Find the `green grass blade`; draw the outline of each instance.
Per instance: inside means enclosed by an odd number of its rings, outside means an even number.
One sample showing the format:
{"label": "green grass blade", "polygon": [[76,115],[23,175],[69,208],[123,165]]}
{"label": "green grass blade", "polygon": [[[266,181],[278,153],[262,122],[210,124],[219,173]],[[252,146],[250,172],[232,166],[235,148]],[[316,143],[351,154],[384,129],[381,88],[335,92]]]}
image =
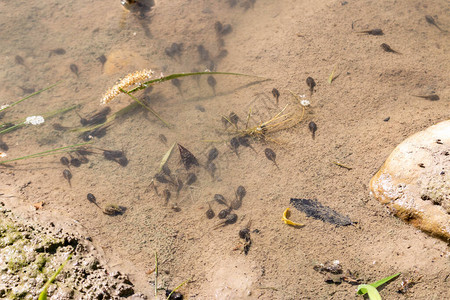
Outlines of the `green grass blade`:
{"label": "green grass blade", "polygon": [[38,300],[46,300],[47,298],[47,292],[48,288],[53,281],[55,280],[58,275],[62,270],[69,260],[71,259],[72,255],[71,253],[68,258],[66,260],[57,270],[52,276],[46,283],[44,286],[42,291],[39,296]]}
{"label": "green grass blade", "polygon": [[357,294],[361,295],[368,294],[370,300],[381,300],[381,297],[378,292],[376,288],[386,283],[399,276],[402,273],[398,273],[391,276],[386,277],[374,283],[369,284],[365,284],[359,285],[357,290]]}
{"label": "green grass blade", "polygon": [[402,273],[398,273],[396,274],[395,274],[391,276],[384,278],[374,283],[371,283],[370,285],[376,288],[386,283],[399,276]]}
{"label": "green grass blade", "polygon": [[48,87],[35,92],[15,102],[7,107],[0,109],[0,112],[4,111],[26,100],[34,96],[52,88],[60,84],[63,81],[60,81]]}
{"label": "green grass blade", "polygon": [[169,300],[172,294],[175,292],[184,285],[191,280],[189,279],[183,282],[179,285],[173,290],[172,291],[167,297],[166,300]]}
{"label": "green grass blade", "polygon": [[357,294],[363,295],[367,293],[369,297],[370,300],[382,300],[382,299],[376,288],[371,285],[365,284],[361,284],[363,285],[359,285],[357,290]]}
{"label": "green grass blade", "polygon": [[259,78],[264,78],[262,77],[238,73],[220,72],[194,72],[190,73],[181,73],[173,74],[163,77],[155,79],[142,83],[141,85],[130,90],[128,93],[133,93],[139,90],[145,89],[149,86],[156,83],[159,83],[171,80],[176,78],[189,76],[202,75],[226,75],[243,76]]}
{"label": "green grass blade", "polygon": [[0,165],[20,160],[31,158],[44,157],[42,156],[52,155],[60,152],[61,150],[70,149],[83,146],[92,143],[92,141],[91,141],[83,143],[77,144],[76,144],[69,146],[62,147],[45,151],[25,156],[13,159],[8,160],[0,161]]}
{"label": "green grass blade", "polygon": [[162,122],[168,127],[170,127],[170,124],[169,124],[164,120],[160,117],[158,113],[148,106],[146,105],[138,99],[132,95],[128,92],[120,88],[120,91],[126,94],[132,98],[135,101],[143,107],[147,109],[149,111]]}
{"label": "green grass blade", "polygon": [[[42,114],[41,114],[44,118],[45,120],[54,116],[58,114],[62,114],[74,109],[79,106],[77,105],[72,105],[70,107],[53,111],[48,113]],[[6,133],[13,131],[27,125],[24,123],[26,119],[22,119],[14,122],[13,122],[15,125],[0,131],[0,135]]]}

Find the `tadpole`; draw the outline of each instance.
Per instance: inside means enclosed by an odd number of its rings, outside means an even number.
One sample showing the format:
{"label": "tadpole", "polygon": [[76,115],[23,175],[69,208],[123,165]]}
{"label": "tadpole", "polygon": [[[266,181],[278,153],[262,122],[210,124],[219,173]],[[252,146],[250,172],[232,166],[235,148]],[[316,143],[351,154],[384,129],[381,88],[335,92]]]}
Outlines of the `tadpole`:
{"label": "tadpole", "polygon": [[196,182],[197,181],[197,177],[196,174],[192,173],[189,173],[186,180],[186,185],[189,186]]}
{"label": "tadpole", "polygon": [[70,165],[71,165],[78,168],[79,167],[81,166],[81,162],[78,158],[74,158],[72,157],[70,161]]}
{"label": "tadpole", "polygon": [[47,57],[51,57],[54,54],[59,55],[63,55],[67,52],[62,48],[55,48],[57,49],[50,50],[49,56]]}
{"label": "tadpole", "polygon": [[71,182],[72,176],[71,172],[67,169],[66,168],[63,172],[63,176],[68,182],[71,188]]}
{"label": "tadpole", "polygon": [[237,190],[236,191],[236,198],[242,200],[246,195],[246,189],[242,186],[238,186]]}
{"label": "tadpole", "polygon": [[392,49],[388,44],[384,43],[383,43],[379,46],[386,52],[388,52],[397,54],[401,54],[401,53],[397,51]]}
{"label": "tadpole", "polygon": [[238,141],[240,145],[246,147],[250,148],[254,151],[256,152],[256,150],[252,147],[250,143],[250,138],[249,140],[248,136],[240,136],[239,138],[238,136]]}
{"label": "tadpole", "polygon": [[432,101],[436,101],[440,99],[440,97],[436,94],[432,94],[430,95],[412,95],[412,96],[421,98]]}
{"label": "tadpole", "polygon": [[177,78],[175,78],[171,80],[171,82],[178,90],[181,96],[183,96],[183,94],[181,88],[181,80]]}
{"label": "tadpole", "polygon": [[199,45],[198,47],[197,45],[197,50],[199,54],[201,63],[202,62],[205,62],[210,60],[210,55],[208,49],[207,51],[203,45]]}
{"label": "tadpole", "polygon": [[313,141],[315,138],[315,134],[317,130],[317,126],[315,122],[311,121],[308,125],[310,132],[311,130]]}
{"label": "tadpole", "polygon": [[218,157],[219,153],[220,152],[216,149],[218,148],[213,147],[213,148],[209,150],[207,157],[207,164],[208,164]]}
{"label": "tadpole", "polygon": [[102,72],[104,67],[104,66],[107,60],[106,56],[102,54],[101,56],[97,57],[97,59],[101,64],[102,68],[101,66]]}
{"label": "tadpole", "polygon": [[164,202],[165,200],[164,205],[167,205],[168,201],[169,201],[171,196],[171,192],[167,189],[164,189],[163,194],[164,200]]}
{"label": "tadpole", "polygon": [[215,214],[211,207],[212,206],[208,203],[209,208],[206,212],[206,216],[209,220],[210,219],[214,218]]}
{"label": "tadpole", "polygon": [[62,165],[69,166],[70,163],[68,158],[64,156],[60,158],[60,161]]}
{"label": "tadpole", "polygon": [[216,91],[215,89],[217,82],[215,78],[211,75],[209,77],[208,75],[207,82],[208,84],[213,90],[214,95],[216,95]]}
{"label": "tadpole", "polygon": [[221,210],[218,214],[218,218],[220,219],[224,219],[228,216],[231,211],[231,208],[229,208]]}
{"label": "tadpole", "polygon": [[314,90],[314,86],[315,88],[316,84],[313,78],[312,77],[308,77],[306,80],[306,83],[310,90],[310,91],[311,96]]}
{"label": "tadpole", "polygon": [[171,175],[171,170],[168,166],[166,162],[162,167],[161,169],[164,174],[170,177]]}
{"label": "tadpole", "polygon": [[166,145],[167,145],[167,139],[165,135],[163,134],[159,134],[159,138],[162,143]]}
{"label": "tadpole", "polygon": [[219,229],[217,228],[223,227],[227,225],[236,223],[238,219],[238,218],[237,214],[233,214],[235,213],[231,214],[227,214],[226,219],[215,226],[214,229]]}
{"label": "tadpole", "polygon": [[79,76],[79,71],[77,65],[73,64],[70,65],[70,69],[77,77],[78,78]]}
{"label": "tadpole", "polygon": [[235,196],[236,196],[234,200],[231,203],[231,208],[236,210],[240,208],[242,204],[242,200],[245,196],[246,194],[246,190],[243,186],[239,186],[236,191]]}
{"label": "tadpole", "polygon": [[425,18],[427,22],[428,23],[434,26],[440,30],[442,32],[446,32],[448,31],[444,30],[438,26],[434,18],[430,15],[426,15]]}
{"label": "tadpole", "polygon": [[101,209],[99,205],[98,205],[96,201],[96,197],[91,193],[88,193],[87,196],[88,201],[89,201]]}
{"label": "tadpole", "polygon": [[24,60],[20,55],[16,55],[15,58],[16,65],[17,64],[25,66]]}
{"label": "tadpole", "polygon": [[366,30],[357,32],[357,33],[361,33],[370,35],[374,35],[379,36],[377,35],[382,35],[384,34],[382,30],[383,29],[376,29]]}
{"label": "tadpole", "polygon": [[280,94],[279,91],[275,88],[273,88],[272,93],[273,97],[274,96],[276,100],[276,101],[277,106],[279,102],[279,98]]}
{"label": "tadpole", "polygon": [[168,179],[168,177],[167,179],[163,173],[158,173],[156,174],[155,174],[154,178],[159,182],[164,184],[172,182]]}
{"label": "tadpole", "polygon": [[208,171],[212,178],[214,180],[216,169],[217,171],[217,168],[214,162],[209,162],[206,167],[207,172]]}
{"label": "tadpole", "polygon": [[214,200],[220,204],[224,205],[228,207],[228,205],[226,201],[226,200],[223,195],[219,194],[215,194],[214,196]]}
{"label": "tadpole", "polygon": [[279,169],[279,168],[276,162],[276,156],[275,152],[271,149],[270,148],[266,148],[264,152],[267,159],[273,162],[278,169]]}
{"label": "tadpole", "polygon": [[229,116],[229,119],[232,124],[237,128],[238,128],[237,124],[239,120],[239,118],[236,113],[232,112],[231,112]]}
{"label": "tadpole", "polygon": [[237,137],[233,137],[230,141],[231,148],[235,153],[239,158],[238,149],[239,145],[240,145],[239,141]]}
{"label": "tadpole", "polygon": [[0,139],[0,149],[4,151],[8,151],[9,150],[9,146],[3,141],[1,140],[1,136]]}

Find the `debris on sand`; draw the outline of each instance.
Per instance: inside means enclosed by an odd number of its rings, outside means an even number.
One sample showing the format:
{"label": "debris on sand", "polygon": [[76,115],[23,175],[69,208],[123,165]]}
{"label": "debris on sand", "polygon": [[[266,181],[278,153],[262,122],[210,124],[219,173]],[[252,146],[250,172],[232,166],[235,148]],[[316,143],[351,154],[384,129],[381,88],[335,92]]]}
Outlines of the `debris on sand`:
{"label": "debris on sand", "polygon": [[310,199],[303,199],[291,198],[290,202],[292,206],[293,206],[298,210],[304,212],[308,217],[312,217],[319,220],[340,226],[348,226],[354,223],[346,216],[340,214],[329,207],[322,205],[319,201]]}

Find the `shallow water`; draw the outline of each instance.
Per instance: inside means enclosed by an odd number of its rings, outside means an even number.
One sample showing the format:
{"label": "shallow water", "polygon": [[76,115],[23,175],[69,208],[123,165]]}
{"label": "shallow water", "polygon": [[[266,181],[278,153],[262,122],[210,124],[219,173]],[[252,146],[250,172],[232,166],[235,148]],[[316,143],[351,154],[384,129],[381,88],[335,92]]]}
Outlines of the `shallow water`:
{"label": "shallow water", "polygon": [[[219,299],[247,297],[269,299],[328,298],[342,299],[354,294],[354,287],[345,284],[338,286],[325,284],[321,275],[311,269],[314,262],[338,259],[349,269],[358,271],[365,281],[373,281],[393,273],[417,270],[428,284],[442,283],[449,268],[448,253],[445,243],[433,239],[392,217],[368,193],[367,184],[392,149],[408,135],[448,117],[449,80],[448,75],[449,36],[427,25],[423,18],[426,13],[439,13],[441,24],[450,24],[450,19],[439,12],[450,10],[444,2],[437,1],[424,8],[419,2],[394,4],[384,0],[381,5],[324,1],[256,1],[253,8],[248,1],[200,1],[145,2],[149,10],[127,11],[116,1],[27,1],[8,4],[0,2],[1,45],[0,105],[14,102],[30,92],[23,89],[38,90],[60,81],[59,85],[25,101],[6,112],[0,122],[8,122],[76,105],[77,109],[48,119],[41,125],[24,127],[1,137],[8,144],[7,159],[83,142],[76,132],[54,130],[55,122],[67,127],[81,127],[79,115],[87,116],[103,108],[100,103],[103,94],[121,78],[137,70],[152,69],[156,76],[206,69],[255,75],[264,78],[215,75],[215,90],[208,85],[207,76],[181,78],[180,89],[168,82],[155,85],[151,91],[135,93],[172,126],[166,126],[145,109],[138,108],[115,120],[102,138],[94,138],[91,147],[124,151],[129,162],[125,167],[103,158],[101,153],[88,156],[90,162],[71,168],[71,186],[64,177],[59,155],[20,161],[0,170],[1,184],[14,186],[26,206],[44,200],[44,209],[80,222],[97,245],[103,249],[112,267],[128,273],[139,289],[151,296],[154,275],[144,273],[153,267],[155,250],[161,259],[160,287],[173,288],[188,278],[193,280],[182,289],[187,298]],[[220,118],[234,112],[240,117],[239,130],[245,129],[248,114],[250,127],[269,120],[288,105],[284,113],[302,110],[290,91],[311,101],[303,118],[297,126],[269,134],[266,141],[252,140],[253,149],[238,147],[238,156],[230,147],[229,141],[236,133],[232,126],[224,126]],[[195,155],[201,165],[192,169],[199,179],[178,193],[172,184],[156,183],[157,191],[150,185],[164,155],[173,143],[179,143]],[[282,214],[291,198],[315,199],[358,222],[357,226],[336,228],[292,210],[292,219],[307,224],[304,228],[291,228],[281,222]],[[239,184],[248,190],[235,223],[213,231],[219,219],[208,220],[205,215],[209,201],[216,214],[225,207],[211,200],[217,192],[231,201]],[[238,232],[251,221],[253,245],[246,257],[240,250]],[[186,181],[187,175],[176,146],[168,163],[174,177]],[[108,216],[85,198],[88,193],[94,193],[100,208],[112,203],[126,208],[124,215]],[[213,146],[219,150],[214,178],[205,169],[208,152]],[[388,33],[383,38],[358,35],[353,31],[381,27]],[[125,95],[120,95],[109,104],[113,113],[134,101]],[[441,101],[432,102],[410,96],[433,92],[440,94]],[[174,43],[183,43],[182,54],[169,57],[165,50]],[[222,36],[215,29],[216,21],[232,25],[232,32]],[[384,41],[403,54],[398,56],[381,52],[379,45]],[[276,152],[277,167],[263,155],[268,146]],[[305,81],[308,76],[315,78],[317,85],[312,97]],[[202,44],[214,62],[202,60],[197,50]],[[318,127],[314,141],[307,126],[313,120]],[[419,284],[414,292],[420,297],[431,292]],[[330,85],[327,80],[335,65],[338,77]],[[167,187],[173,196],[166,204],[162,194]],[[281,93],[278,105],[271,93],[276,87]],[[335,166],[334,160],[352,167],[351,171]],[[437,297],[447,291],[438,287],[432,292]],[[103,67],[98,58],[103,55],[108,59]],[[385,292],[397,297],[394,286]],[[160,142],[160,134],[166,135],[167,143]],[[222,58],[217,57],[225,48],[228,54]],[[23,64],[17,63],[16,55],[23,57]],[[77,66],[78,74],[73,73],[72,63]]]}

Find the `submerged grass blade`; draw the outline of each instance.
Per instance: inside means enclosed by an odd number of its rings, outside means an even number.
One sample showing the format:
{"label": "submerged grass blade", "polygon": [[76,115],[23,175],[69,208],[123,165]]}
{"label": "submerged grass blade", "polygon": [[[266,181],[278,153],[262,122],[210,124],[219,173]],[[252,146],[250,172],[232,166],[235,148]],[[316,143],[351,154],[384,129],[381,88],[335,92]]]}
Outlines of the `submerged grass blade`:
{"label": "submerged grass blade", "polygon": [[47,298],[47,292],[48,288],[53,281],[55,280],[58,275],[62,270],[69,260],[71,259],[72,255],[71,253],[66,260],[56,271],[52,276],[46,283],[43,288],[43,289],[39,296],[38,300],[46,300]]}
{"label": "submerged grass blade", "polygon": [[[72,105],[70,107],[53,111],[48,113],[42,114],[45,120],[46,119],[50,118],[58,114],[62,114],[74,109],[79,106],[77,105]],[[14,126],[12,126],[0,131],[0,135],[6,133],[13,131],[22,127],[26,125],[25,122],[26,119],[23,119],[13,122]]]}
{"label": "submerged grass blade", "polygon": [[16,161],[25,159],[41,157],[49,155],[52,155],[63,152],[69,152],[67,151],[60,151],[79,147],[87,145],[92,143],[92,141],[91,141],[89,142],[88,142],[77,144],[72,145],[58,148],[45,151],[25,156],[13,159],[8,160],[0,161],[0,165]]}
{"label": "submerged grass blade", "polygon": [[169,124],[159,116],[159,114],[151,108],[132,95],[128,92],[120,88],[120,91],[126,94],[132,98],[135,101],[143,107],[147,109],[149,111],[162,122],[168,127],[170,127],[170,124]]}
{"label": "submerged grass blade", "polygon": [[158,271],[158,258],[156,250],[155,253],[155,297],[157,297],[157,293],[158,287],[157,289],[158,283],[157,285]]}
{"label": "submerged grass blade", "polygon": [[133,93],[139,90],[145,89],[149,86],[156,83],[159,83],[182,77],[200,75],[225,75],[244,76],[249,77],[262,78],[264,77],[238,73],[220,72],[192,72],[190,73],[181,73],[173,74],[155,79],[145,82],[127,92],[129,93]]}
{"label": "submerged grass blade", "polygon": [[158,173],[162,171],[163,166],[165,165],[169,158],[175,145],[176,145],[176,141],[175,143],[173,143],[169,150],[166,153],[162,159],[160,165],[158,169]]}
{"label": "submerged grass blade", "polygon": [[58,81],[58,82],[48,87],[35,92],[17,101],[6,107],[2,109],[0,109],[0,112],[4,111],[11,108],[16,105],[34,96],[52,88],[60,84],[63,81]]}

